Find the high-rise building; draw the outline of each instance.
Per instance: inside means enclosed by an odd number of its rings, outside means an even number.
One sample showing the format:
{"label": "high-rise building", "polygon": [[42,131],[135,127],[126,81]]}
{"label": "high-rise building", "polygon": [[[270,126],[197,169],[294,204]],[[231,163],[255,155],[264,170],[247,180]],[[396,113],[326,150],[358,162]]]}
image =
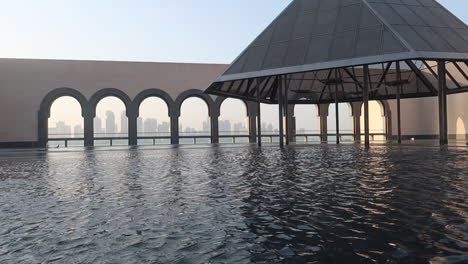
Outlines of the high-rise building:
{"label": "high-rise building", "polygon": [[203,124],[202,131],[205,132],[210,132],[211,128],[210,130],[210,121],[208,120],[206,121],[204,121]]}
{"label": "high-rise building", "polygon": [[96,134],[99,134],[104,133],[102,126],[102,121],[99,117],[95,117],[94,120],[94,130]]}
{"label": "high-rise building", "polygon": [[123,135],[128,134],[128,121],[126,113],[126,111],[122,111],[121,114],[121,126],[120,133],[125,134]]}
{"label": "high-rise building", "polygon": [[220,120],[219,123],[219,130],[220,134],[224,135],[228,135],[231,134],[232,130],[230,121],[228,120]]}
{"label": "high-rise building", "polygon": [[155,119],[149,118],[144,121],[144,131],[145,135],[150,136],[155,135],[157,131],[157,125],[158,127],[157,120]]}
{"label": "high-rise building", "polygon": [[140,117],[138,117],[137,120],[137,129],[138,133],[142,133],[140,134],[144,133],[143,126],[143,119]]}
{"label": "high-rise building", "polygon": [[115,120],[115,116],[113,112],[111,111],[107,111],[106,114],[106,134],[109,135],[114,136],[111,134],[115,134],[117,132]]}
{"label": "high-rise building", "polygon": [[163,135],[167,135],[170,131],[170,124],[167,122],[162,122],[162,123],[158,125],[158,132],[162,134]]}
{"label": "high-rise building", "polygon": [[71,126],[67,125],[66,124],[64,121],[60,121],[56,123],[56,134],[57,134],[63,137],[71,137]]}
{"label": "high-rise building", "polygon": [[73,132],[75,138],[83,138],[84,136],[84,131],[82,126],[80,125],[76,125],[75,127],[74,125],[74,132],[73,130],[74,134]]}

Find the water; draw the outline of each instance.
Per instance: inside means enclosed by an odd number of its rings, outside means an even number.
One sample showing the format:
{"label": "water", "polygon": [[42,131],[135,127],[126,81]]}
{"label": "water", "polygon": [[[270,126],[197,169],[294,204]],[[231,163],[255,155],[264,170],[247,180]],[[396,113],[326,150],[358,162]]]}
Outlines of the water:
{"label": "water", "polygon": [[195,146],[100,150],[88,151],[9,153],[0,153],[0,263],[289,263],[429,263],[468,263],[468,148],[443,149],[426,147],[374,147],[369,151],[353,145],[333,146],[297,146],[281,150],[275,146],[261,148],[240,145],[227,147]]}

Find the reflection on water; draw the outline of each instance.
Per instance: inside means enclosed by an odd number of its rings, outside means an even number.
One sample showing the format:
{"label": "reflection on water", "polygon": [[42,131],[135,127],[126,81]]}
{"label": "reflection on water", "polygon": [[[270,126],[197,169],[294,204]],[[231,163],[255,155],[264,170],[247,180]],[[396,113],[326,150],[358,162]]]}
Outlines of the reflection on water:
{"label": "reflection on water", "polygon": [[468,150],[464,148],[445,150],[420,147],[375,147],[368,151],[352,145],[324,146],[280,148],[272,147],[192,147],[51,153],[39,153],[25,157],[6,154],[0,156],[0,263],[7,263],[274,263],[466,263],[468,252]]}

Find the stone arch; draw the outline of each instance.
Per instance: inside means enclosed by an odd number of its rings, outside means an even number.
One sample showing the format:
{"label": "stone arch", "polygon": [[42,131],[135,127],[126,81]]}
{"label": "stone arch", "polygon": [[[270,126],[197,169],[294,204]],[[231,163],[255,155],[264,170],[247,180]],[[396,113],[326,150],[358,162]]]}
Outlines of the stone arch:
{"label": "stone arch", "polygon": [[93,118],[95,117],[96,113],[96,108],[98,104],[103,98],[111,96],[119,98],[124,104],[126,108],[126,113],[128,117],[132,108],[132,102],[129,96],[120,90],[119,89],[111,88],[106,88],[98,91],[92,96],[89,102],[90,108],[90,113]]}
{"label": "stone arch", "polygon": [[169,117],[170,115],[171,117],[173,112],[174,114],[174,102],[171,96],[166,92],[162,90],[158,89],[148,89],[139,93],[134,99],[132,103],[132,108],[136,116],[139,116],[139,112],[141,104],[145,99],[152,97],[157,97],[163,100],[166,104],[168,108]]}
{"label": "stone arch", "polygon": [[178,96],[175,102],[175,106],[174,113],[172,113],[176,116],[180,116],[181,108],[182,105],[185,100],[191,97],[196,97],[202,99],[207,104],[208,110],[208,115],[211,117],[215,116],[219,116],[219,111],[216,109],[214,101],[211,96],[207,94],[200,90],[195,89],[192,89],[185,91]]}
{"label": "stone arch", "polygon": [[55,100],[61,97],[68,96],[72,97],[78,101],[81,107],[82,117],[86,120],[89,116],[88,114],[90,110],[89,103],[84,95],[77,90],[70,88],[64,87],[62,88],[58,88],[51,91],[44,97],[40,105],[38,116],[38,136],[39,146],[45,147],[47,143],[48,133],[48,121],[50,114],[51,107]]}
{"label": "stone arch", "polygon": [[466,125],[464,121],[461,117],[458,117],[456,121],[456,127],[455,136],[457,140],[463,140],[467,139],[468,132],[466,129]]}
{"label": "stone arch", "polygon": [[246,117],[249,116],[251,109],[248,108],[253,106],[251,105],[250,105],[245,101],[241,99],[224,97],[220,97],[218,96],[214,101],[214,108],[216,109],[217,113],[221,113],[221,109],[222,105],[226,99],[233,99],[241,101],[245,107],[246,113]]}

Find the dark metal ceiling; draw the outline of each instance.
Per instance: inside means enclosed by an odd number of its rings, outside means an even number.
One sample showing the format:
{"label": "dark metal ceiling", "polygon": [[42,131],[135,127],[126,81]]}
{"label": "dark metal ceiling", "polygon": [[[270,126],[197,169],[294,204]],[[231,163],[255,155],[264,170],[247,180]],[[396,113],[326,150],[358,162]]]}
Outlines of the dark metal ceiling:
{"label": "dark metal ceiling", "polygon": [[[396,73],[396,61],[400,61],[403,81],[402,98],[433,96],[437,95],[437,70],[433,70],[438,59],[448,60],[447,67],[448,93],[466,92],[468,85],[468,27],[461,21],[434,0],[294,0],[253,42],[207,90],[208,93],[250,100],[256,100],[255,93],[257,86],[261,92],[260,98],[263,102],[276,103],[277,76],[285,76],[289,89],[288,98],[291,103],[325,103],[334,101],[336,96],[341,101],[355,101],[362,100],[362,65],[369,65],[371,72],[370,82],[371,88],[370,99],[395,99]],[[339,92],[335,95],[336,85]]]}

